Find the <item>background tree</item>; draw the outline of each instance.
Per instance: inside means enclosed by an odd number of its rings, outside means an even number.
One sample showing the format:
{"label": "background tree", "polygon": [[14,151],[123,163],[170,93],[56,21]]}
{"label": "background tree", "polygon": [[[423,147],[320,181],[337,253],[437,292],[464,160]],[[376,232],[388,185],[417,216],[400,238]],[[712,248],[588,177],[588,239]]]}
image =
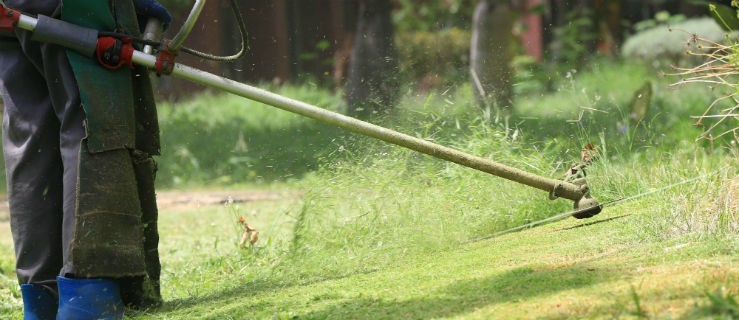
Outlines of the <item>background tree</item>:
{"label": "background tree", "polygon": [[[688,17],[707,14],[706,5],[695,0],[393,0],[373,1],[319,0],[311,1],[289,0],[242,1],[240,11],[245,19],[249,36],[249,49],[244,59],[231,63],[214,63],[184,54],[177,59],[183,63],[248,83],[309,82],[351,93],[346,102],[352,101],[350,111],[360,109],[372,113],[375,108],[384,109],[391,105],[394,89],[400,81],[420,91],[453,86],[469,79],[470,66],[479,76],[493,60],[483,59],[484,55],[500,54],[504,62],[515,48],[519,56],[526,51],[537,60],[518,60],[514,71],[503,69],[496,74],[503,79],[529,73],[529,78],[515,81],[533,80],[539,82],[530,87],[516,86],[516,92],[538,86],[549,88],[558,75],[573,69],[582,69],[591,56],[599,54],[619,55],[622,41],[640,30],[636,26],[654,19],[657,12]],[[231,54],[241,45],[229,0],[211,0],[205,8],[197,26],[185,45],[217,54]],[[157,80],[160,97],[171,98],[186,97],[204,88],[185,81],[164,77]],[[511,46],[503,51],[493,47],[490,51],[479,46],[470,50],[474,9],[478,9],[475,31],[478,39],[497,37],[512,40],[498,43]],[[189,12],[192,0],[174,0],[167,2],[175,18],[167,36],[172,38]],[[505,89],[495,96],[489,88],[487,92],[490,106],[510,104]],[[489,17],[493,10],[501,6],[513,9],[498,22]],[[357,48],[352,85],[346,91],[351,54]],[[537,17],[542,22],[530,24],[521,19],[527,15]],[[517,33],[528,33],[526,39],[516,44]],[[506,79],[499,88],[507,88],[513,82]],[[512,24],[513,33],[508,26],[495,28],[494,24]],[[362,105],[371,99],[375,103],[369,108]],[[518,3],[528,3],[527,10],[522,10]],[[377,72],[371,78],[361,72]],[[360,17],[363,31],[357,32]],[[378,74],[391,74],[386,80]],[[360,3],[366,8],[359,15]],[[365,43],[354,43],[355,36]],[[486,36],[482,25],[489,27]],[[731,0],[716,0],[725,4]],[[400,55],[394,60],[396,49]]]}
{"label": "background tree", "polygon": [[470,70],[474,95],[479,105],[489,111],[493,108],[507,109],[512,106],[512,74],[511,63],[513,55],[512,41],[513,11],[511,4],[508,0],[480,0],[476,6],[473,17],[470,56]]}
{"label": "background tree", "polygon": [[346,89],[346,97],[348,115],[366,119],[370,116],[390,110],[398,95],[398,80],[395,74],[398,68],[397,56],[393,42],[393,27],[390,14],[392,8],[389,0],[359,0],[359,14],[352,52],[350,59]]}

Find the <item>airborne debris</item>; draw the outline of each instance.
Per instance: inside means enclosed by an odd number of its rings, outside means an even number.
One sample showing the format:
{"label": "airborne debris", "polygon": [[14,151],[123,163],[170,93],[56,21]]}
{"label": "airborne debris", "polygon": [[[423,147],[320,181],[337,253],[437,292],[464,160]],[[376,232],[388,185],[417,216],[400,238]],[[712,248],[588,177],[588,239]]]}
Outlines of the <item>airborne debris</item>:
{"label": "airborne debris", "polygon": [[254,228],[248,224],[243,216],[240,216],[237,222],[243,226],[245,230],[239,242],[239,247],[244,247],[248,239],[249,244],[252,246],[258,241],[259,232]]}
{"label": "airborne debris", "polygon": [[598,151],[596,146],[591,143],[588,143],[581,151],[581,162],[584,164],[591,164],[599,155]]}
{"label": "airborne debris", "polygon": [[569,169],[566,174],[566,181],[571,181],[576,179],[583,178],[587,175],[584,169],[599,157],[599,153],[597,147],[591,143],[589,143],[581,149],[581,163],[573,164]]}

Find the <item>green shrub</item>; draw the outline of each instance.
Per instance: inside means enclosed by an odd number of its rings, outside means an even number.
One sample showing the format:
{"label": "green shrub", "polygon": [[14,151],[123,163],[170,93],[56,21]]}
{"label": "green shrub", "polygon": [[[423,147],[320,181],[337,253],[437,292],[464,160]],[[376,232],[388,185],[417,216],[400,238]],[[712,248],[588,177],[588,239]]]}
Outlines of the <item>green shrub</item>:
{"label": "green shrub", "polygon": [[550,54],[550,58],[556,62],[555,68],[560,69],[559,64],[563,64],[568,68],[575,67],[579,68],[583,66],[591,55],[594,41],[599,37],[595,31],[593,19],[594,11],[589,8],[578,8],[567,13],[566,19],[568,23],[555,27],[553,31],[553,38],[549,46]]}
{"label": "green shrub", "polygon": [[725,39],[726,33],[713,19],[705,17],[682,21],[669,26],[663,25],[647,29],[637,33],[627,39],[624,43],[622,49],[622,54],[624,58],[641,60],[655,67],[665,67],[671,64],[685,64],[695,60],[687,53],[689,49],[695,51],[700,49],[691,46],[691,36],[696,35],[712,41],[720,42]]}
{"label": "green shrub", "polygon": [[[579,149],[582,145],[604,139],[613,151],[613,156],[637,156],[640,150],[648,148],[668,149],[673,146],[695,140],[701,133],[701,129],[693,126],[694,120],[689,116],[701,114],[707,104],[711,104],[714,94],[708,87],[696,86],[669,87],[676,79],[661,77],[649,67],[642,64],[623,64],[603,60],[591,65],[590,70],[572,71],[554,85],[555,92],[545,95],[534,95],[519,97],[514,109],[521,122],[520,126],[525,133],[536,136],[545,141],[553,136],[561,137],[558,144],[571,143],[570,147]],[[644,116],[638,119],[632,116],[632,102],[636,93],[647,81],[651,82],[653,91]]]}

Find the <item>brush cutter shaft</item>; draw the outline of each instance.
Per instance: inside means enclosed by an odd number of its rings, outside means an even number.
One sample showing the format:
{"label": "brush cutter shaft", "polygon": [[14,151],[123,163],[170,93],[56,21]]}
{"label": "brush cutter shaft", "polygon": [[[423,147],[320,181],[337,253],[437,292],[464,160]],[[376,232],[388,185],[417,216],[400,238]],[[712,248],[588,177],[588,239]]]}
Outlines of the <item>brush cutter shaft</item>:
{"label": "brush cutter shaft", "polygon": [[[468,167],[553,193],[557,196],[573,200],[580,200],[586,192],[586,188],[570,183],[543,177],[518,169],[491,161],[480,157],[470,155],[454,149],[440,145],[350,117],[299,101],[276,94],[181,64],[175,64],[171,75],[180,78],[209,87],[218,89],[304,116],[360,134],[378,139]],[[136,51],[133,57],[133,63],[153,68],[156,62],[156,57]]]}
{"label": "brush cutter shaft", "polygon": [[[171,75],[209,87],[218,89],[304,116],[357,133],[410,149],[444,160],[452,162],[510,180],[549,192],[550,196],[566,198],[577,202],[589,193],[586,185],[580,186],[575,184],[539,176],[528,172],[479,157],[467,154],[460,151],[366,122],[299,101],[285,97],[254,87],[175,62]],[[133,63],[157,70],[157,57],[138,51],[134,51],[131,59]],[[15,26],[32,32],[36,27],[37,19],[22,15]]]}

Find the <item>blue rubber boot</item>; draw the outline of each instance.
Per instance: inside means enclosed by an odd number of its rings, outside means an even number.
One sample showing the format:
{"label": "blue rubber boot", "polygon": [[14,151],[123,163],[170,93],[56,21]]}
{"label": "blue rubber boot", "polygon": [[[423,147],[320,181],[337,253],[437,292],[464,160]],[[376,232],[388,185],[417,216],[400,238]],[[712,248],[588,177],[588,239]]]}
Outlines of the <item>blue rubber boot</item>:
{"label": "blue rubber boot", "polygon": [[42,286],[37,284],[20,284],[21,292],[23,303],[24,320],[52,320],[56,318],[58,304],[56,297]]}
{"label": "blue rubber boot", "polygon": [[59,276],[57,280],[59,291],[59,307],[57,315],[57,320],[95,320],[99,319],[116,320],[123,318],[124,308],[117,283],[109,279],[66,278]]}

